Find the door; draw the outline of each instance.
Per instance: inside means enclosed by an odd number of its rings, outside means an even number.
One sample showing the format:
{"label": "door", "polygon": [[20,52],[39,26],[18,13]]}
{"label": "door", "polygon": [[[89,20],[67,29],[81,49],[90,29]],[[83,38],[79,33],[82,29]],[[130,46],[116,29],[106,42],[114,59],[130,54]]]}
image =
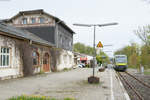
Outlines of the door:
{"label": "door", "polygon": [[46,53],[44,54],[43,63],[43,71],[45,72],[49,72],[50,70],[50,57],[48,53]]}

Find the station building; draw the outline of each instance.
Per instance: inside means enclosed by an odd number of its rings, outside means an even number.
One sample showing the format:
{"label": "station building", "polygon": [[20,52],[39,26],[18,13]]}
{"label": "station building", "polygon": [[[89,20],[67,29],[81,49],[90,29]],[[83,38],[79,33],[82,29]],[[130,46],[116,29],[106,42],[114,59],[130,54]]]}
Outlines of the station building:
{"label": "station building", "polygon": [[47,72],[62,70],[65,68],[70,68],[74,66],[75,65],[74,60],[74,55],[72,51],[73,49],[73,36],[75,33],[72,29],[67,26],[63,21],[56,17],[45,12],[41,9],[38,10],[22,11],[17,14],[11,18],[0,21],[0,78],[2,79],[9,78],[26,76],[36,74],[36,73]]}

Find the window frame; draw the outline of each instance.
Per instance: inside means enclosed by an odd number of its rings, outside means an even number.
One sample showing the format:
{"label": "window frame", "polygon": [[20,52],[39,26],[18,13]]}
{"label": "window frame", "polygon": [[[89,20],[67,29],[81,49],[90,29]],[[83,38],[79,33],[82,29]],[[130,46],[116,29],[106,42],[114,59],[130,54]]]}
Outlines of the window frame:
{"label": "window frame", "polygon": [[[11,64],[11,48],[10,47],[0,46],[0,68],[9,68]],[[5,53],[2,51],[2,48],[6,48],[6,53]],[[5,58],[5,62],[3,62],[3,58]],[[8,55],[9,59],[7,58]],[[6,65],[3,65],[5,63]],[[9,50],[9,52],[7,50]],[[6,56],[4,57],[4,56]],[[2,57],[2,58],[1,57]],[[2,59],[2,60],[1,59]],[[8,61],[9,60],[9,61]],[[2,61],[2,62],[1,61]]]}
{"label": "window frame", "polygon": [[[26,25],[27,23],[28,25],[28,20],[29,19],[25,18],[22,18],[22,24]],[[25,22],[24,24],[25,20],[26,19],[26,24]]]}
{"label": "window frame", "polygon": [[[36,23],[36,19],[37,18],[33,17],[31,19],[31,24],[35,24]],[[35,22],[33,22],[34,19]]]}
{"label": "window frame", "polygon": [[[45,22],[45,18],[43,17],[39,17],[39,22],[40,24],[44,24]],[[43,21],[40,20],[44,19],[43,20]]]}
{"label": "window frame", "polygon": [[[33,66],[39,66],[40,64],[40,57],[38,52],[37,51],[33,51],[32,53],[32,60]],[[36,59],[37,63],[38,64],[34,65],[34,59]],[[37,56],[35,57],[33,54],[35,52]]]}

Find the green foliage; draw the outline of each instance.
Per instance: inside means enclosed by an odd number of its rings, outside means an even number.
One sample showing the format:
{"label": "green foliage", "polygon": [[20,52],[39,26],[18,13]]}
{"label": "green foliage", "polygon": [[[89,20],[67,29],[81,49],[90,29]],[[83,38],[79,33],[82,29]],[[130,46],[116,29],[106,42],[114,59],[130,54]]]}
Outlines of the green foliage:
{"label": "green foliage", "polygon": [[115,54],[115,55],[118,54],[123,54],[127,55],[128,59],[128,66],[134,68],[139,68],[141,63],[142,66],[144,66],[144,68],[149,69],[150,67],[150,60],[149,62],[150,58],[150,25],[146,25],[148,26],[139,27],[138,30],[133,31],[135,32],[135,33],[144,44],[140,47],[135,43],[131,43],[131,45],[127,46],[125,46],[125,47],[121,49],[116,51]]}
{"label": "green foliage", "polygon": [[[25,95],[21,95],[23,96],[13,97],[7,100],[59,100],[57,99],[44,96],[31,95],[29,96]],[[76,100],[73,98],[64,98],[64,100]]]}
{"label": "green foliage", "polygon": [[149,62],[150,56],[150,46],[146,45],[144,45],[141,47],[140,47],[135,43],[133,43],[129,46],[127,46],[115,52],[115,54],[123,54],[127,55],[128,61],[128,66],[132,68],[139,68],[140,66],[140,64],[144,66],[146,68],[150,68],[150,60]]}
{"label": "green foliage", "polygon": [[145,71],[144,74],[146,75],[150,75],[150,71]]}
{"label": "green foliage", "polygon": [[[74,46],[74,52],[77,52],[89,55],[93,55],[94,51],[94,49],[92,47],[84,45],[85,44],[79,43],[75,43]],[[98,64],[105,63],[109,63],[109,58],[104,52],[100,52],[100,54],[97,54],[96,59],[98,63]],[[105,56],[105,60],[104,58]],[[89,67],[88,65],[87,67]]]}
{"label": "green foliage", "polygon": [[135,33],[144,44],[141,48],[141,50],[140,63],[146,68],[150,68],[150,61],[149,63],[150,55],[150,25],[145,25],[147,26],[139,27],[138,30],[134,31]]}
{"label": "green foliage", "polygon": [[63,71],[68,71],[72,69],[69,68],[64,68]]}
{"label": "green foliage", "polygon": [[140,63],[140,55],[139,57],[140,47],[135,43],[131,43],[131,45],[126,46],[123,48],[115,52],[115,55],[120,54],[128,55],[127,56],[128,62],[128,66],[134,68],[135,68],[139,67]]}
{"label": "green foliage", "polygon": [[150,68],[150,63],[149,58],[150,60],[150,55],[149,50],[150,52],[150,46],[145,46],[147,45],[141,47],[141,64],[146,68]]}
{"label": "green foliage", "polygon": [[41,69],[39,74],[43,74],[46,73],[42,70]]}
{"label": "green foliage", "polygon": [[97,62],[99,65],[103,63],[103,64],[107,64],[110,63],[109,57],[103,52],[101,50],[99,54],[97,54],[96,58]]}
{"label": "green foliage", "polygon": [[93,55],[93,51],[94,51],[92,47],[84,45],[85,44],[79,43],[75,43],[74,46],[74,52],[77,52],[90,55]]}
{"label": "green foliage", "polygon": [[25,95],[21,95],[23,96],[13,97],[7,100],[57,100],[55,99],[43,96],[37,96],[33,95],[29,96]]}
{"label": "green foliage", "polygon": [[63,100],[76,100],[73,98],[66,98]]}

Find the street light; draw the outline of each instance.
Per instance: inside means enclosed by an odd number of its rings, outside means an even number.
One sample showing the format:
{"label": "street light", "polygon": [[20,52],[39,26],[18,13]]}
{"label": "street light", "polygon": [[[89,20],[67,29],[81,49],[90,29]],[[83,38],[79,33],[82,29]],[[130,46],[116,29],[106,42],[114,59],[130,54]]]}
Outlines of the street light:
{"label": "street light", "polygon": [[93,58],[94,65],[93,68],[93,78],[95,74],[95,67],[96,55],[95,42],[95,34],[96,26],[102,27],[107,26],[113,25],[117,25],[119,23],[113,23],[99,24],[76,24],[78,23],[72,25],[78,26],[89,27],[95,26],[94,27],[94,33],[93,46],[94,51]]}

